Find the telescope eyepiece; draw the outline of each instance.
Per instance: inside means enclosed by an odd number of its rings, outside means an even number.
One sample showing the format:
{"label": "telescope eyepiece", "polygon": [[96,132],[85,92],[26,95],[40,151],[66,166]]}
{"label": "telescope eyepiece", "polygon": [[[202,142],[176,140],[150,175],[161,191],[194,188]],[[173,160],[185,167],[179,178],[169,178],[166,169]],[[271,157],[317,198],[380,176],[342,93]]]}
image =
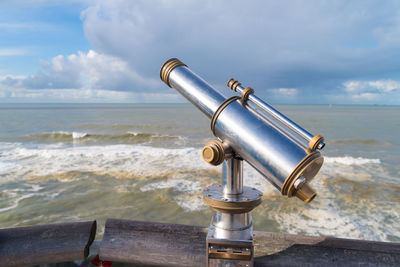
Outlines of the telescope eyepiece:
{"label": "telescope eyepiece", "polygon": [[317,193],[306,183],[305,183],[296,191],[295,196],[297,197],[306,203],[310,203],[317,195]]}
{"label": "telescope eyepiece", "polygon": [[186,66],[186,67],[188,66],[179,60],[180,59],[175,58],[171,58],[165,62],[160,70],[160,76],[161,80],[165,82],[168,86],[172,88],[170,84],[169,83],[169,76],[173,69],[179,66]]}

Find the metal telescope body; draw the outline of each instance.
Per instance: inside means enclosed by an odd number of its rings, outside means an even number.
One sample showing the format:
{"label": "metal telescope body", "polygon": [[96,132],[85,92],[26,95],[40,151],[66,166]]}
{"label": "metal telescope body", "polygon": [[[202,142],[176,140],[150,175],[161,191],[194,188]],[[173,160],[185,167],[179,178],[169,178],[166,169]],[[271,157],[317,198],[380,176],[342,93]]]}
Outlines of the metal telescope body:
{"label": "metal telescope body", "polygon": [[175,89],[207,116],[211,119],[211,130],[218,139],[207,143],[202,152],[204,160],[214,165],[223,164],[223,186],[212,186],[203,191],[204,201],[213,208],[216,212],[212,220],[207,241],[207,254],[208,258],[231,260],[249,260],[251,266],[253,257],[251,210],[260,204],[262,193],[254,188],[247,188],[243,186],[243,179],[242,160],[246,161],[260,173],[284,195],[290,197],[295,196],[307,203],[313,200],[316,194],[308,184],[318,172],[323,163],[323,158],[318,150],[324,147],[323,137],[318,135],[314,136],[269,105],[254,95],[254,91],[251,87],[244,88],[239,82],[232,79],[228,81],[228,87],[241,94],[227,99],[204,80],[191,71],[184,63],[174,58],[165,62],[160,71],[160,77],[167,85]]}

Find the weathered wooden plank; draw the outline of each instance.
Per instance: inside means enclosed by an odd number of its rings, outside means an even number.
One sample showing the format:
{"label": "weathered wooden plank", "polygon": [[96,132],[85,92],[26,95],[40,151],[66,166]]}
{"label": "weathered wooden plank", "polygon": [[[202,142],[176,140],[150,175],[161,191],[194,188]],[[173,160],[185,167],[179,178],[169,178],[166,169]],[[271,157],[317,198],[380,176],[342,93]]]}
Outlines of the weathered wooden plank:
{"label": "weathered wooden plank", "polygon": [[89,248],[95,237],[96,229],[96,221],[89,221],[85,222],[62,223],[54,224],[50,224],[34,226],[0,229],[0,266],[28,266],[37,264],[54,263],[83,259],[87,257],[89,252]]}
{"label": "weathered wooden plank", "polygon": [[185,225],[169,224],[149,222],[112,219],[108,219],[106,223],[104,236],[99,249],[99,255],[102,260],[109,260],[119,262],[123,262],[171,266],[204,266],[206,228]]}
{"label": "weathered wooden plank", "polygon": [[[163,266],[205,266],[205,243],[207,228],[195,226],[124,220],[108,219],[106,223],[104,237],[100,245],[100,257],[105,260]],[[329,266],[348,265],[377,266],[400,266],[400,243],[392,243],[321,237],[312,237],[277,233],[255,232],[255,266]]]}

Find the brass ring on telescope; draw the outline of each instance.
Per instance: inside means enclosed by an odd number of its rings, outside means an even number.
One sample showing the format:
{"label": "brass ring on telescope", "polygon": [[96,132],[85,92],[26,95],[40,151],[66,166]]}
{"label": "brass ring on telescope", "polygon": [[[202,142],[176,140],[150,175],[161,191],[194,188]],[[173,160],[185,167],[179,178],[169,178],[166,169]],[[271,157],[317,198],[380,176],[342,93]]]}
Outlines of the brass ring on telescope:
{"label": "brass ring on telescope", "polygon": [[224,213],[239,214],[249,212],[259,205],[260,203],[261,205],[261,196],[259,199],[246,202],[239,203],[235,202],[230,202],[213,200],[209,199],[211,198],[203,197],[203,201],[209,206],[216,211]]}
{"label": "brass ring on telescope", "polygon": [[320,135],[316,135],[310,140],[309,144],[309,148],[312,152],[313,151],[317,149],[319,144],[324,141],[324,137]]}
{"label": "brass ring on telescope", "polygon": [[[293,172],[287,178],[282,186],[282,187],[281,191],[282,195],[286,195],[289,197],[293,196],[294,193],[296,189],[295,190],[294,184],[297,178],[301,175],[302,175],[305,170],[318,159],[323,160],[320,153],[321,152],[315,151],[306,156],[295,168]],[[305,177],[306,179],[309,177]]]}
{"label": "brass ring on telescope", "polygon": [[241,94],[241,101],[242,105],[246,103],[250,95],[254,93],[254,89],[250,87],[248,87],[244,89]]}
{"label": "brass ring on telescope", "polygon": [[243,193],[239,195],[235,195],[227,196],[223,194],[224,188],[220,185],[214,185],[209,187],[203,191],[203,201],[209,206],[213,209],[220,212],[225,213],[237,214],[249,212],[259,205],[262,200],[262,192],[258,190],[250,188],[245,186],[243,189]]}
{"label": "brass ring on telescope", "polygon": [[186,67],[188,66],[179,60],[180,59],[175,58],[171,58],[164,63],[160,70],[160,76],[161,80],[165,82],[170,88],[171,86],[169,83],[169,76],[173,69],[179,66],[186,66]]}
{"label": "brass ring on telescope", "polygon": [[231,97],[222,102],[220,106],[217,109],[212,116],[211,121],[211,129],[214,135],[216,136],[215,131],[215,124],[218,117],[223,110],[231,103],[241,98],[238,96],[234,96],[232,97]]}
{"label": "brass ring on telescope", "polygon": [[241,85],[239,81],[234,80],[234,78],[232,78],[227,82],[227,86],[231,89],[236,92],[236,87],[239,85]]}

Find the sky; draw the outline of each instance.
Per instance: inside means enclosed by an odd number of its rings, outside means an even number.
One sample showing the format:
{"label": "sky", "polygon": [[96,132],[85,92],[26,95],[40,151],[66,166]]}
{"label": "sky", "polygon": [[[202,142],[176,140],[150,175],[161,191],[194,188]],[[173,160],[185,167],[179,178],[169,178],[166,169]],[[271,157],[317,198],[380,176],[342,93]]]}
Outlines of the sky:
{"label": "sky", "polygon": [[172,89],[163,84],[159,77],[159,69],[168,58],[177,57],[224,94],[231,94],[225,83],[231,78],[237,79],[244,85],[255,89],[256,95],[273,104],[361,104],[400,105],[400,1],[320,1],[315,0],[293,1],[216,1],[208,0],[196,1],[116,0],[112,1],[2,0],[0,4],[0,103],[61,103],[65,102],[88,103],[166,103],[187,102]]}

